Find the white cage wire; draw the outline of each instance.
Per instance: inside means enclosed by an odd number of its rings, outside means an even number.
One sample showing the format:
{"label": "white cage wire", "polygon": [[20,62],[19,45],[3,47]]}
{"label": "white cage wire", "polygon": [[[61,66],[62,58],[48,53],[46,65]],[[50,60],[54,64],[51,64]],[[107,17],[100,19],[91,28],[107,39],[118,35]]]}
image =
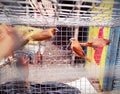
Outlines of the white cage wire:
{"label": "white cage wire", "polygon": [[[113,8],[107,8],[106,5],[110,5],[119,6],[120,3],[116,1],[114,2],[105,0],[9,0],[1,0],[1,15],[0,15],[2,18],[0,21],[3,22],[10,22],[13,24],[28,24],[42,26],[48,25],[49,26],[63,25],[72,26],[119,26],[120,15],[119,13],[120,9],[115,7]],[[98,5],[101,3],[103,3],[102,7]],[[98,10],[96,11],[90,11],[93,9]],[[111,13],[108,11],[110,10],[114,11]],[[110,17],[108,16],[112,16],[112,18]],[[8,3],[10,4],[7,4]],[[95,5],[92,5],[93,4]],[[18,20],[15,20],[16,19]]]}
{"label": "white cage wire", "polygon": [[[22,55],[26,55],[27,59],[29,56],[34,59],[30,61],[29,68],[29,77],[27,72],[26,71],[22,71],[18,69],[16,63],[12,63],[9,65],[4,65],[1,63],[6,61],[4,60],[1,61],[0,76],[0,84],[3,84],[0,88],[0,93],[3,94],[1,89],[7,89],[7,91],[11,90],[9,89],[6,87],[10,85],[10,83],[5,84],[6,82],[15,81],[26,80],[26,76],[22,78],[21,76],[26,75],[28,76],[28,80],[31,82],[35,82],[37,83],[32,83],[30,84],[37,87],[34,88],[37,88],[41,89],[42,85],[36,85],[39,83],[50,81],[60,82],[65,83],[71,86],[76,87],[80,90],[81,94],[96,94],[101,91],[100,87],[100,83],[98,79],[98,78],[103,77],[102,72],[102,68],[98,69],[97,68],[95,64],[91,64],[90,67],[91,67],[90,71],[88,71],[84,68],[85,64],[86,61],[84,59],[80,59],[74,56],[70,48],[69,43],[70,43],[69,39],[73,37],[77,37],[80,42],[86,42],[88,39],[89,27],[92,27],[94,31],[92,32],[96,32],[94,28],[97,27],[106,27],[108,32],[110,27],[115,27],[120,26],[120,8],[117,7],[120,5],[120,1],[106,0],[0,0],[0,23],[8,23],[14,27],[14,26],[19,25],[28,27],[30,26],[34,28],[40,29],[44,29],[48,28],[55,27],[60,30],[59,31],[55,36],[55,37],[49,40],[42,43],[41,42],[36,45],[30,44],[26,45],[26,46],[22,52],[21,51]],[[34,93],[33,94],[43,94],[45,93],[41,93],[35,89]],[[16,85],[14,86],[19,88],[20,85],[15,82],[11,83],[14,84]],[[86,55],[87,53],[87,47],[83,47]],[[73,93],[64,93],[67,94],[79,94],[77,91]],[[109,8],[105,6],[111,6],[111,5],[115,7]],[[53,90],[57,92],[58,88],[58,87],[57,87]],[[45,89],[46,91],[47,86],[44,86],[43,90]],[[22,87],[23,90],[27,89],[26,87]],[[29,88],[29,93],[27,94],[32,94],[30,90]],[[24,94],[26,94],[26,92],[20,91]],[[14,90],[13,91],[17,89],[15,88],[10,88]],[[74,64],[77,66],[72,66],[70,65]],[[53,93],[47,93],[47,92],[44,94],[51,94]],[[14,92],[10,94],[15,94],[15,92]],[[52,94],[59,94],[54,92],[54,93]],[[101,2],[103,4],[100,6]],[[76,34],[76,31],[80,31],[78,32]],[[109,36],[105,36],[103,37],[107,37]],[[38,51],[38,55],[36,54]],[[43,52],[39,51],[42,50]],[[92,56],[92,51],[91,54]]]}

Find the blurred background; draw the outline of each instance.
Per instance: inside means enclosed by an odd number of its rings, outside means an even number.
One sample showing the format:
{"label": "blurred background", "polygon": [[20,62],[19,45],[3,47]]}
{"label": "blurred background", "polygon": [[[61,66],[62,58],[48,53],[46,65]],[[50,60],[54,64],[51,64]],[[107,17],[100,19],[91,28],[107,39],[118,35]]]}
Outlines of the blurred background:
{"label": "blurred background", "polygon": [[[119,75],[120,67],[120,0],[0,0],[0,94],[62,94],[97,94],[101,93],[110,94],[120,94],[120,73]],[[81,43],[90,43],[95,44],[95,47],[81,46],[83,50],[84,56],[87,56],[90,60],[90,62],[86,61],[85,58],[79,57],[72,52],[70,38],[75,38]],[[51,93],[40,93],[42,89],[48,88],[48,85],[44,84],[45,83],[51,84],[49,82],[55,85],[56,84],[63,83],[70,86],[75,88],[75,90],[71,89],[65,89],[66,93],[58,93],[52,92],[58,90],[57,84]],[[96,44],[102,45],[104,41],[98,40],[100,39],[106,39],[110,41],[109,45],[100,46],[96,49]],[[40,36],[39,40],[35,40],[31,35]],[[51,36],[52,29],[55,28],[57,32]],[[48,39],[41,39],[43,36],[48,36]],[[26,83],[26,87],[22,87],[20,86]],[[22,88],[24,91],[28,90],[27,93],[20,90]],[[26,81],[24,83],[19,81]],[[36,88],[39,88],[38,92]],[[70,93],[70,90],[74,92]],[[61,85],[61,87],[65,85]]]}

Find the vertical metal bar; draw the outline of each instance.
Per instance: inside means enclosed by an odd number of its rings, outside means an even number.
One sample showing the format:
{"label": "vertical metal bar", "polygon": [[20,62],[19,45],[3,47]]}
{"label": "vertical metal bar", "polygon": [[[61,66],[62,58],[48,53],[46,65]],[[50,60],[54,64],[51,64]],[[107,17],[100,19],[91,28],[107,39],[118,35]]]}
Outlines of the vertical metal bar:
{"label": "vertical metal bar", "polygon": [[[77,26],[76,28],[75,26],[74,37],[76,39],[78,39],[79,30],[79,26]],[[74,63],[75,59],[75,55],[73,53],[72,60],[72,66]],[[82,1],[77,1],[76,4],[78,5],[82,5]],[[77,13],[78,14],[80,13],[80,7],[77,7],[78,10]],[[79,20],[79,14],[77,18],[77,20]]]}
{"label": "vertical metal bar", "polygon": [[[29,20],[29,7],[27,3],[26,8],[26,15],[28,22]],[[30,23],[28,23],[27,25],[28,27]],[[26,0],[26,2],[30,2],[27,0]]]}
{"label": "vertical metal bar", "polygon": [[[75,27],[74,34],[74,38],[77,39],[78,39],[78,37],[79,27]],[[75,54],[73,54],[72,57],[72,65],[74,65],[75,58]]]}

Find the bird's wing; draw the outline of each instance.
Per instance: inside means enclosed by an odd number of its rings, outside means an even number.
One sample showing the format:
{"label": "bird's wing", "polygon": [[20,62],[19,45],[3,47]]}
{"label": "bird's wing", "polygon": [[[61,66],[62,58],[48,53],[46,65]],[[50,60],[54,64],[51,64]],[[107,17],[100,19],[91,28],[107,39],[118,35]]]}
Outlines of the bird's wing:
{"label": "bird's wing", "polygon": [[78,55],[80,56],[81,55],[85,55],[83,49],[75,47],[73,47],[73,51]]}

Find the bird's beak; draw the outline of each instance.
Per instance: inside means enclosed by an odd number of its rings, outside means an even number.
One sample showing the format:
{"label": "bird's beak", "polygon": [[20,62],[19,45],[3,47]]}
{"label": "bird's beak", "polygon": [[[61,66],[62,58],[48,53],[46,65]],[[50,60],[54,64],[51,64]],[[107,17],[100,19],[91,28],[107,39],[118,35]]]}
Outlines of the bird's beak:
{"label": "bird's beak", "polygon": [[60,30],[56,28],[56,32],[60,32]]}
{"label": "bird's beak", "polygon": [[70,42],[75,38],[70,38],[69,40]]}
{"label": "bird's beak", "polygon": [[70,37],[69,41],[71,42],[72,39]]}

